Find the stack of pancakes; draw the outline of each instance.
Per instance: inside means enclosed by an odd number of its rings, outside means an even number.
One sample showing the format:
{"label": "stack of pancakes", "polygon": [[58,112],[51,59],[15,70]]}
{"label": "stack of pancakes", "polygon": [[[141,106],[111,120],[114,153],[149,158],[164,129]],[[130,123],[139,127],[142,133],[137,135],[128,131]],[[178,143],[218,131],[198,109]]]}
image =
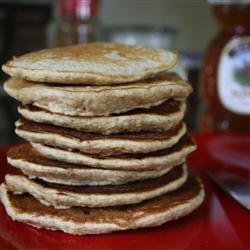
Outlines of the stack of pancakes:
{"label": "stack of pancakes", "polygon": [[14,59],[3,65],[3,70],[11,76],[4,86],[5,91],[21,103],[18,110],[22,117],[16,122],[16,134],[28,141],[11,149],[8,154],[8,162],[19,170],[18,174],[7,174],[1,188],[1,200],[11,218],[41,228],[56,229],[75,234],[93,234],[144,227],[155,226],[188,214],[200,205],[204,197],[203,187],[194,175],[190,174],[185,163],[187,155],[196,148],[186,131],[186,127],[182,120],[185,110],[185,100],[191,91],[191,87],[177,75],[167,71],[176,63],[177,57],[175,52],[137,46],[131,46],[107,43],[92,43],[61,48],[51,49],[30,53]]}

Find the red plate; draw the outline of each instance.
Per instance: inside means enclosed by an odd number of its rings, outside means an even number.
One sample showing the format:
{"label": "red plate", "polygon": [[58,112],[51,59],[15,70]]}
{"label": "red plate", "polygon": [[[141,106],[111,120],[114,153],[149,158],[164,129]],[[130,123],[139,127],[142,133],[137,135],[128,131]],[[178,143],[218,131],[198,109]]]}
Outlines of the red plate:
{"label": "red plate", "polygon": [[[203,178],[206,190],[206,198],[204,203],[199,209],[188,216],[177,221],[168,223],[160,227],[155,228],[122,232],[96,236],[75,236],[56,231],[39,230],[21,223],[12,221],[7,215],[2,205],[0,205],[0,250],[15,249],[35,250],[64,249],[110,250],[117,249],[121,250],[144,249],[149,249],[158,250],[169,249],[173,250],[180,249],[204,249],[225,249],[229,250],[250,249],[250,240],[249,233],[250,215],[222,191],[218,189],[208,181],[204,175],[205,168],[231,167],[234,171],[241,173],[249,177],[249,168],[250,162],[246,162],[250,154],[250,147],[246,147],[246,143],[250,142],[250,136],[226,136],[196,135],[195,137],[200,149],[190,156],[189,162]],[[0,150],[1,176],[1,181],[5,173],[11,171],[5,160],[6,149]],[[225,156],[228,152],[234,156],[228,163]],[[223,157],[218,153],[223,151]]]}

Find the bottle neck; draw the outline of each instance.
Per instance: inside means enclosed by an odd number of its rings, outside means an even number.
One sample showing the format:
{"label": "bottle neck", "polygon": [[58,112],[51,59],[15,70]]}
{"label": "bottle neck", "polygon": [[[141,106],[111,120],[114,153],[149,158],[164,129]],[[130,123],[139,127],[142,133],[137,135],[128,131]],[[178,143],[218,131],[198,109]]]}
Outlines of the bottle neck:
{"label": "bottle neck", "polygon": [[250,34],[250,29],[249,27],[245,27],[240,25],[236,25],[236,26],[223,27],[222,25],[220,28],[221,32],[234,35],[238,35],[240,36],[246,34]]}
{"label": "bottle neck", "polygon": [[244,34],[250,32],[250,24],[249,20],[250,14],[250,4],[244,4],[239,2],[237,3],[232,1],[232,4],[231,2],[223,3],[212,5],[212,11],[215,19],[219,26],[221,31],[224,32],[239,35]]}

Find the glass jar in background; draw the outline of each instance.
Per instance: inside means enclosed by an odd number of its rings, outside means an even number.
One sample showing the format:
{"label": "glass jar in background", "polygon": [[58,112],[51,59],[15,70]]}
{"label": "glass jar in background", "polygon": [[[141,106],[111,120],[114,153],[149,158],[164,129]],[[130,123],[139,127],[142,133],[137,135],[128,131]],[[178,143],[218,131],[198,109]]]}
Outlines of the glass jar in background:
{"label": "glass jar in background", "polygon": [[146,46],[166,49],[167,48],[172,48],[175,42],[176,38],[176,30],[172,28],[166,27],[157,27],[141,25],[134,25],[132,26],[119,26],[107,28],[105,30],[106,35],[105,39],[112,42],[121,43],[132,45],[140,44]]}
{"label": "glass jar in background", "polygon": [[210,1],[214,16],[218,24],[220,29],[217,35],[211,42],[205,53],[203,66],[201,76],[201,96],[204,102],[203,109],[200,120],[199,127],[201,132],[214,132],[218,131],[229,132],[250,132],[250,1],[243,0],[231,1]]}
{"label": "glass jar in background", "polygon": [[99,35],[97,15],[98,9],[98,0],[57,0],[55,3],[55,11],[54,18],[50,24],[48,30],[48,47],[57,47],[80,43],[91,42],[97,40]]}

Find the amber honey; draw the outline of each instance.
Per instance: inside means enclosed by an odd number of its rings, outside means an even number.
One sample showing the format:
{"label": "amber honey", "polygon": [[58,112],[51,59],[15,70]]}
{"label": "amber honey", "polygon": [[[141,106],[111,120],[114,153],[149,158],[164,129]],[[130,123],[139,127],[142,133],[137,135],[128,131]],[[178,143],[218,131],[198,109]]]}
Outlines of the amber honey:
{"label": "amber honey", "polygon": [[204,60],[201,76],[201,96],[204,103],[199,126],[201,131],[206,132],[224,131],[225,132],[250,132],[250,79],[250,3],[226,4],[213,4],[211,8],[215,18],[219,26],[219,31],[206,50]]}

